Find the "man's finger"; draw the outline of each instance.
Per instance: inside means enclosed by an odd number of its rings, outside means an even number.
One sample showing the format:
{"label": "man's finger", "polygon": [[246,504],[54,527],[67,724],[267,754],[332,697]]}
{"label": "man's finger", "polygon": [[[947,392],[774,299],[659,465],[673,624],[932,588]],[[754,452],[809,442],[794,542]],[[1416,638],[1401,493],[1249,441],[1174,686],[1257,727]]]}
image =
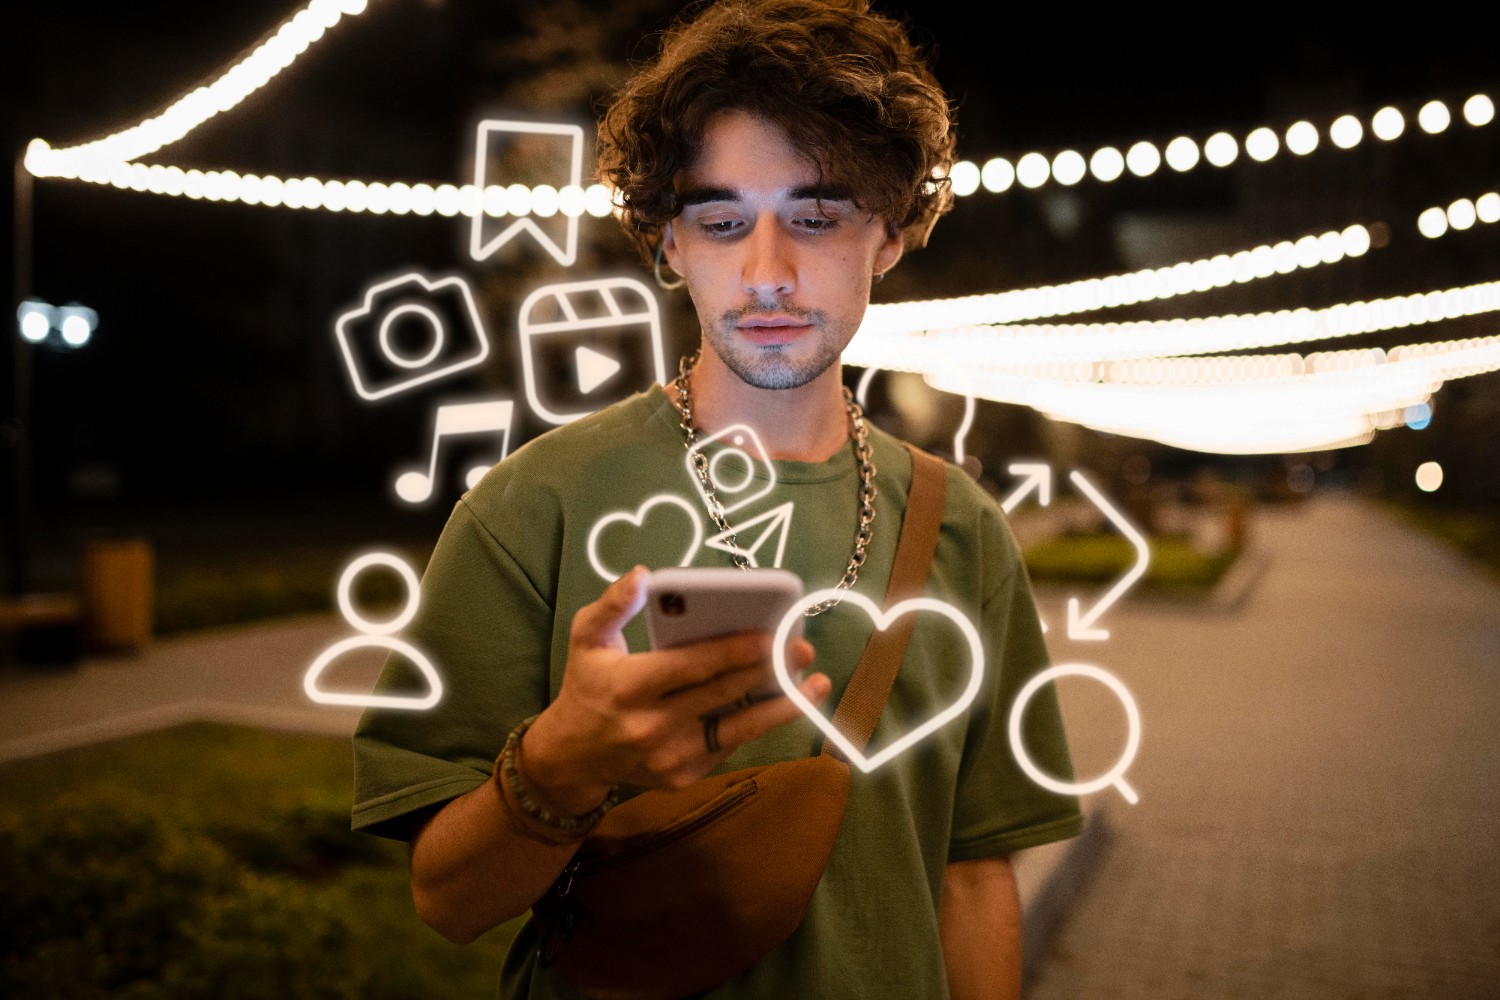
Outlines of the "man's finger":
{"label": "man's finger", "polygon": [[[802,709],[789,698],[782,697],[760,702],[745,709],[722,716],[718,722],[718,738],[725,754],[778,727],[803,717]],[[803,695],[814,705],[820,705],[831,693],[832,683],[826,674],[814,673],[797,685]]]}
{"label": "man's finger", "polygon": [[609,585],[597,600],[580,608],[573,618],[570,634],[571,644],[575,647],[617,647],[623,644],[621,630],[642,608],[646,599],[644,582],[649,571],[645,566],[638,565]]}
{"label": "man's finger", "polygon": [[644,699],[655,699],[671,696],[709,681],[730,670],[769,663],[772,637],[764,631],[746,631],[718,638],[671,648],[651,651],[634,658],[639,670],[637,690]]}
{"label": "man's finger", "polygon": [[[674,712],[695,717],[724,710],[742,709],[755,702],[785,695],[767,658],[724,671],[704,683],[663,696]],[[786,661],[787,673],[795,681],[814,659],[811,645],[804,640],[788,643]]]}

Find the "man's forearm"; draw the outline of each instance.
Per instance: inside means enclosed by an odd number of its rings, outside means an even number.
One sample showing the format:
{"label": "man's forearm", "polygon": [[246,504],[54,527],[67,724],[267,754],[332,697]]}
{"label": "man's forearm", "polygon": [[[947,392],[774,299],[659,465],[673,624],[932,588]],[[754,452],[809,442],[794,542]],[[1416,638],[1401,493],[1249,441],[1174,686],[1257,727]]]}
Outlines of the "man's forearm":
{"label": "man's forearm", "polygon": [[482,786],[446,804],[413,839],[411,853],[413,899],[420,918],[449,940],[466,944],[488,930],[525,912],[544,894],[574,854],[578,845],[551,847],[526,836],[508,814],[495,777]]}
{"label": "man's forearm", "polygon": [[1021,908],[1013,869],[1007,857],[999,856],[972,861],[950,863],[947,867],[939,914],[941,939],[951,1000],[1018,1000],[1021,989]]}

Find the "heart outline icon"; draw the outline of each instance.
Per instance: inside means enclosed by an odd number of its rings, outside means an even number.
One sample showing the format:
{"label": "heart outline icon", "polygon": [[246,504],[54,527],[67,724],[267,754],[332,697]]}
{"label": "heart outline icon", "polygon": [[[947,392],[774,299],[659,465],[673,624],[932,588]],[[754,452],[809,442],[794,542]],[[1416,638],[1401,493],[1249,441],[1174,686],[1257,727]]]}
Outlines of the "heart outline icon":
{"label": "heart outline icon", "polygon": [[[978,631],[964,615],[951,605],[933,598],[922,597],[903,600],[884,612],[870,599],[855,591],[827,588],[806,595],[788,609],[778,625],[773,642],[772,661],[776,677],[784,692],[815,725],[855,764],[865,773],[871,772],[959,715],[974,701],[983,680],[985,657]],[[785,647],[793,627],[801,617],[804,610],[830,598],[852,603],[865,611],[879,631],[884,631],[897,619],[910,612],[934,611],[956,622],[968,643],[973,656],[968,687],[953,704],[868,759],[847,739],[820,710],[807,699],[792,681],[787,671]]]}
{"label": "heart outline icon", "polygon": [[621,574],[611,572],[608,567],[604,566],[597,553],[597,544],[600,533],[605,526],[620,521],[626,521],[638,528],[642,527],[647,512],[653,507],[663,503],[671,503],[686,511],[693,526],[693,539],[678,566],[688,566],[703,541],[703,529],[695,506],[685,499],[673,493],[663,493],[649,498],[640,505],[633,514],[628,511],[615,511],[599,519],[592,528],[587,543],[587,554],[592,568],[608,583],[614,582]]}

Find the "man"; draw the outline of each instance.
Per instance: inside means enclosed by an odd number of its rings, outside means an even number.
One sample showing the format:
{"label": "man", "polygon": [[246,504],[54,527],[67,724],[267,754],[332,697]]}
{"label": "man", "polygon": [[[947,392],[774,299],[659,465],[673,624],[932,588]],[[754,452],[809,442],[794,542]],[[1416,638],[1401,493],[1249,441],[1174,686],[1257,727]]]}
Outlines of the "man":
{"label": "man", "polygon": [[[466,941],[530,909],[569,863],[583,832],[619,791],[680,787],[715,772],[815,754],[821,734],[787,697],[744,697],[767,689],[769,636],[750,632],[671,651],[650,651],[640,618],[645,568],[678,565],[684,553],[683,515],[644,506],[665,491],[702,507],[684,445],[739,423],[755,429],[775,469],[775,488],[762,506],[728,516],[730,527],[775,504],[793,504],[784,564],[812,591],[841,583],[881,602],[903,516],[913,461],[895,438],[866,426],[870,461],[856,460],[863,418],[844,392],[839,357],[861,322],[872,284],[925,237],[951,201],[944,177],[955,145],[946,100],[897,22],[869,12],[862,0],[734,0],[708,8],[667,36],[660,59],[628,82],[600,123],[600,173],[623,194],[622,221],[661,277],[664,264],[682,277],[702,325],[702,348],[680,378],[528,442],[458,503],[423,579],[420,614],[408,634],[443,670],[448,693],[429,713],[367,711],[356,738],[356,828],[411,841],[413,899],[421,917],[451,940]],[[1024,569],[997,504],[950,463],[943,522],[926,592],[956,607],[982,634],[987,664],[982,691],[965,713],[868,775],[856,772],[835,850],[799,930],[752,968],[707,994],[712,997],[1017,997],[1021,916],[1009,852],[1077,834],[1082,824],[1076,800],[1039,789],[1017,769],[1005,735],[1010,702],[1047,660]],[[871,745],[885,745],[958,698],[971,667],[942,626],[917,628]],[[787,655],[812,703],[836,702],[872,629],[855,609],[835,608],[810,618]],[[501,977],[504,997],[574,997],[536,958],[537,931],[530,921],[520,930]],[[1032,701],[1025,720],[1026,748],[1044,769],[1065,778],[1072,772],[1051,692]],[[495,765],[508,736],[524,748],[517,795]],[[601,520],[632,513],[642,530],[611,530],[613,551],[603,552]],[[694,565],[735,565],[730,554],[705,545],[691,552]],[[607,585],[595,565],[610,566],[639,565]],[[734,702],[746,706],[708,725],[705,713]],[[860,533],[862,501],[873,503],[872,533]]]}

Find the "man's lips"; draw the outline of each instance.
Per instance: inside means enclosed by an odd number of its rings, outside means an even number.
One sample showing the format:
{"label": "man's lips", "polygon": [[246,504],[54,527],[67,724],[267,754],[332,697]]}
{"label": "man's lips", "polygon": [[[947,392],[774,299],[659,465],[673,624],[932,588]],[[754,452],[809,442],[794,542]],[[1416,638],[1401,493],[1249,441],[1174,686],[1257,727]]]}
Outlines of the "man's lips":
{"label": "man's lips", "polygon": [[812,325],[803,319],[791,316],[779,315],[759,315],[747,317],[737,324],[736,329],[747,340],[758,345],[768,345],[786,343],[809,332],[813,329]]}

